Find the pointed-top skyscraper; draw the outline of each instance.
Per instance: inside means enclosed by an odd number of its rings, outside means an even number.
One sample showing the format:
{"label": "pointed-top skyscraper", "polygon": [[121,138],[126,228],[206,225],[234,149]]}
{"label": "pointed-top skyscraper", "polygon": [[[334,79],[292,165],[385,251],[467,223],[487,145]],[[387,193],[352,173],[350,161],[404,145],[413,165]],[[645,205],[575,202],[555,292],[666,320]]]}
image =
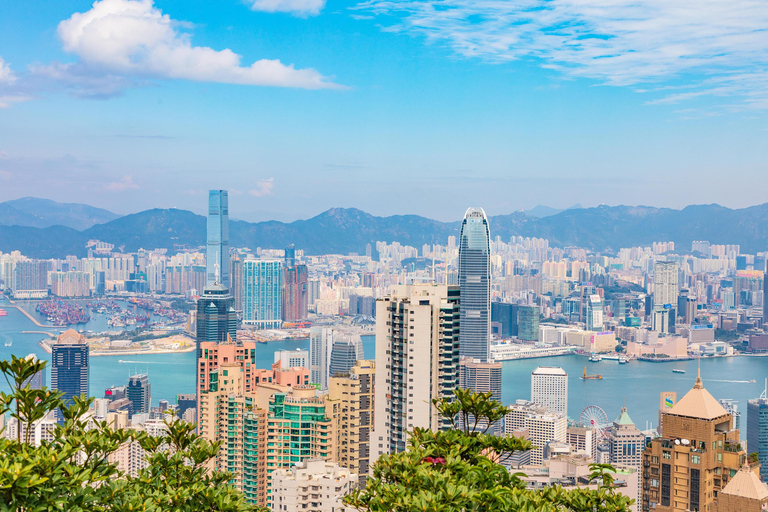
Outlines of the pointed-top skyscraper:
{"label": "pointed-top skyscraper", "polygon": [[469,208],[466,212],[461,227],[459,250],[460,319],[460,348],[461,356],[475,359],[486,363],[489,359],[490,332],[490,293],[491,287],[490,264],[490,237],[487,217],[482,208]]}
{"label": "pointed-top skyscraper", "polygon": [[208,287],[217,282],[230,289],[229,271],[230,273],[229,250],[228,207],[228,192],[224,190],[210,190],[207,222],[206,283]]}

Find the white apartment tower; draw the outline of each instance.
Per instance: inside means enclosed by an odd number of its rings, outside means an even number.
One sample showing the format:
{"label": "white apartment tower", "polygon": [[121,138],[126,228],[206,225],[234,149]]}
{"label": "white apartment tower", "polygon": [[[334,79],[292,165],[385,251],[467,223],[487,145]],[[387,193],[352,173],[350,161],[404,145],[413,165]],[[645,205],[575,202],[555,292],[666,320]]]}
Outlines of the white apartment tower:
{"label": "white apartment tower", "polygon": [[329,386],[330,368],[330,362],[333,343],[333,329],[319,326],[310,328],[310,343],[309,358],[310,382],[319,386],[321,390],[327,390]]}
{"label": "white apartment tower", "polygon": [[376,302],[376,372],[374,434],[371,444],[372,460],[376,460],[382,453],[396,453],[406,450],[407,433],[415,427],[429,428],[435,430],[445,428],[448,424],[431,404],[432,398],[451,398],[455,389],[459,387],[459,287],[422,283],[394,286],[391,295]]}
{"label": "white apartment tower", "polygon": [[531,373],[531,402],[546,407],[549,411],[557,413],[567,418],[568,396],[568,375],[561,367],[538,367]]}

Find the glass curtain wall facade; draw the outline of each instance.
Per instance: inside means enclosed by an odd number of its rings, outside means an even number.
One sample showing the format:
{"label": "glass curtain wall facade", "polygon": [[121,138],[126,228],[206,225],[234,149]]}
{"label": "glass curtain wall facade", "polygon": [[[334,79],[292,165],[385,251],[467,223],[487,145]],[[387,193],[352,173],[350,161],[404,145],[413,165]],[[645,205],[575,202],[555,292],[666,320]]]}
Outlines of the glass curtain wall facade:
{"label": "glass curtain wall facade", "polygon": [[481,362],[487,362],[489,358],[491,328],[490,307],[491,287],[490,264],[490,236],[487,218],[482,208],[468,208],[461,226],[459,252],[460,321],[460,356],[477,359]]}
{"label": "glass curtain wall facade", "polygon": [[283,269],[281,260],[258,260],[252,259],[243,261],[243,324],[254,326],[258,329],[273,329],[282,327],[282,275]]}
{"label": "glass curtain wall facade", "polygon": [[230,287],[229,271],[230,273],[229,252],[228,207],[228,192],[224,190],[210,190],[209,195],[209,204],[207,222],[206,282],[208,286],[217,282],[227,287]]}

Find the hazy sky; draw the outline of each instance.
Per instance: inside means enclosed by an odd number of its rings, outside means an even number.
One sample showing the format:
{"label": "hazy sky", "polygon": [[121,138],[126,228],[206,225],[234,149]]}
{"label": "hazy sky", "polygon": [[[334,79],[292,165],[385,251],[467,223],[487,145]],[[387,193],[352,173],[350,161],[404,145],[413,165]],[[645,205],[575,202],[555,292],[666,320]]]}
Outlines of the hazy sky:
{"label": "hazy sky", "polygon": [[714,202],[737,208],[768,201],[768,2],[757,0],[371,0],[359,3],[329,0],[103,1],[27,1],[0,2],[0,201],[30,195],[65,201],[85,202],[124,214],[152,207],[175,207],[203,211],[208,188],[229,188],[232,216],[251,219],[270,211],[279,218],[306,218],[334,206],[357,207],[378,215],[415,213],[446,220],[460,218],[467,206],[482,206],[492,215],[538,205],[644,204],[673,207]]}

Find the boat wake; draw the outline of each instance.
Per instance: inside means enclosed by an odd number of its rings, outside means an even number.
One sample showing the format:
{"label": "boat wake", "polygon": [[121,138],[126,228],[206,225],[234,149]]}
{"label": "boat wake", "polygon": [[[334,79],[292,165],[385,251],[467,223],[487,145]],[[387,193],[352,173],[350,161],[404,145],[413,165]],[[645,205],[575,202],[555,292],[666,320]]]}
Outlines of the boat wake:
{"label": "boat wake", "polygon": [[178,365],[187,364],[185,363],[172,362],[150,361],[136,361],[122,360],[118,360],[118,363],[137,364],[151,364],[174,365]]}
{"label": "boat wake", "polygon": [[753,383],[756,381],[752,380],[733,380],[713,379],[709,379],[707,380],[715,382],[734,383]]}

